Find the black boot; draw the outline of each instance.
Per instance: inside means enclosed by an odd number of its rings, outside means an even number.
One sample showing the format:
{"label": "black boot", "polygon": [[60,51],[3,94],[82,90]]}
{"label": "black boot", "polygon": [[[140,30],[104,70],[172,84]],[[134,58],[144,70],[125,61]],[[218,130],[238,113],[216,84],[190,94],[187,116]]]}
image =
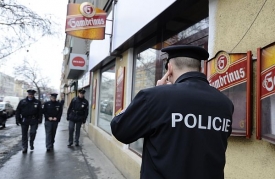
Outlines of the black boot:
{"label": "black boot", "polygon": [[22,151],[22,153],[27,153],[27,149],[25,147]]}
{"label": "black boot", "polygon": [[31,142],[30,145],[30,149],[33,150],[34,150],[33,142]]}

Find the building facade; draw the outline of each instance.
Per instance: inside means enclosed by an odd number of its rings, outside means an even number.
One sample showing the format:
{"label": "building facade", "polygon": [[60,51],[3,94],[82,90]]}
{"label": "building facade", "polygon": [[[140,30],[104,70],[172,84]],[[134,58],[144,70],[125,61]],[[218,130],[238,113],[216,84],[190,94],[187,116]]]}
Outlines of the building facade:
{"label": "building facade", "polygon": [[[257,119],[256,99],[257,93],[256,72],[258,57],[258,48],[267,46],[275,41],[275,32],[274,13],[275,1],[265,0],[245,0],[241,1],[221,0],[161,0],[157,1],[135,0],[115,0],[95,1],[91,2],[96,6],[108,12],[105,34],[105,39],[89,41],[67,36],[64,47],[69,47],[70,52],[82,53],[87,54],[89,61],[88,69],[72,78],[68,78],[70,71],[68,65],[69,54],[64,55],[63,80],[61,88],[69,101],[76,94],[78,87],[85,87],[89,91],[87,97],[91,103],[89,121],[85,126],[90,137],[94,142],[117,167],[126,178],[139,178],[143,140],[141,139],[127,146],[119,142],[111,135],[110,122],[116,113],[127,107],[139,90],[155,86],[157,80],[161,78],[165,71],[164,66],[166,58],[166,54],[161,53],[161,49],[171,45],[188,44],[201,46],[209,51],[211,60],[218,52],[223,51],[229,53],[246,53],[250,51],[252,55],[251,62],[253,66],[252,73],[251,110],[244,113],[251,113],[251,117],[247,120],[252,123],[249,135],[230,136],[227,153],[227,161],[225,169],[225,178],[244,179],[248,178],[255,179],[261,178],[265,179],[274,178],[275,174],[274,166],[275,148],[274,142],[256,137],[258,124]],[[123,98],[117,98],[118,89],[122,89]],[[117,81],[122,78],[123,88]],[[82,3],[77,1],[68,1],[72,3]],[[87,73],[90,78],[86,83]],[[79,46],[78,39],[83,44]],[[76,88],[74,84],[80,84]]]}
{"label": "building facade", "polygon": [[15,95],[14,86],[14,78],[10,76],[0,72],[0,96],[2,97],[9,96],[13,96]]}

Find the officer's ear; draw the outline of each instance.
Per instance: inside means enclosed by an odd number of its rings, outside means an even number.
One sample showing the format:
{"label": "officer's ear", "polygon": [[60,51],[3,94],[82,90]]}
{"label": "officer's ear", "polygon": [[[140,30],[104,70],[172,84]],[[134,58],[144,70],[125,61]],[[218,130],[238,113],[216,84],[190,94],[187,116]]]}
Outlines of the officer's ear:
{"label": "officer's ear", "polygon": [[169,77],[171,75],[173,75],[173,66],[170,62],[167,64],[168,68],[167,69]]}

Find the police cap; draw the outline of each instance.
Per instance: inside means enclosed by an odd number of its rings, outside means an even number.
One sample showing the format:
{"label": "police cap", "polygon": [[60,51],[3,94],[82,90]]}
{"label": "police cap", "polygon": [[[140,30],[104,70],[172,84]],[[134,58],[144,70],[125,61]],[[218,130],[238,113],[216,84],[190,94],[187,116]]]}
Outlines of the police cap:
{"label": "police cap", "polygon": [[85,94],[86,90],[83,88],[79,90],[79,93],[84,94]]}
{"label": "police cap", "polygon": [[50,94],[52,98],[53,97],[56,98],[58,94],[56,93],[52,93]]}
{"label": "police cap", "polygon": [[199,60],[207,60],[209,56],[209,53],[203,48],[198,46],[188,45],[173,45],[175,46],[170,46],[162,49],[162,50],[160,51],[165,52],[168,54],[168,58],[166,63],[165,66],[166,71],[168,69],[168,65],[169,61],[171,58],[182,57],[188,57]]}
{"label": "police cap", "polygon": [[30,89],[26,91],[28,92],[26,93],[33,95],[37,92],[36,91],[31,89]]}

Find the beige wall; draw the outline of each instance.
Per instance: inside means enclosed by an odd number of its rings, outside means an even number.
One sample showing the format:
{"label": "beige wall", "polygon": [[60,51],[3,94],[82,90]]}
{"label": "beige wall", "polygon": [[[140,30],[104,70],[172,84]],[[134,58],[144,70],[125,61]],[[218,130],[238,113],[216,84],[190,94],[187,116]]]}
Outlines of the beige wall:
{"label": "beige wall", "polygon": [[[233,53],[238,52],[245,53],[250,50],[252,51],[254,57],[257,57],[257,47],[263,47],[275,41],[275,8],[275,1],[271,0],[267,0],[261,11],[260,10],[266,0],[243,0],[239,1],[235,0],[210,0],[209,15],[210,24],[214,24],[216,27],[208,27],[211,29],[209,33],[211,41],[209,41],[212,57],[219,51],[222,50]],[[253,129],[251,139],[246,139],[243,137],[230,137],[227,153],[227,161],[225,169],[225,179],[270,179],[275,178],[275,145],[269,143],[265,141],[256,140],[256,132],[255,128],[256,122],[256,98],[256,83],[255,85],[256,77],[256,63],[254,60],[253,67],[253,92]],[[215,15],[212,14],[215,9]],[[260,12],[256,19],[259,10]]]}
{"label": "beige wall", "polygon": [[[141,158],[136,154],[129,150],[127,145],[125,145],[116,140],[115,138],[98,127],[97,126],[98,101],[100,75],[100,70],[94,71],[94,79],[97,79],[97,98],[96,96],[97,101],[96,108],[91,111],[92,115],[91,116],[91,122],[88,126],[88,132],[89,136],[100,150],[108,157],[123,174],[127,179],[138,179],[140,175],[140,170]],[[128,52],[125,52],[122,58],[116,58],[116,73],[120,66],[125,67],[125,71],[124,98],[124,107],[126,103],[126,94],[127,90],[132,90],[127,84],[127,75],[126,77],[127,71],[128,57]]]}

